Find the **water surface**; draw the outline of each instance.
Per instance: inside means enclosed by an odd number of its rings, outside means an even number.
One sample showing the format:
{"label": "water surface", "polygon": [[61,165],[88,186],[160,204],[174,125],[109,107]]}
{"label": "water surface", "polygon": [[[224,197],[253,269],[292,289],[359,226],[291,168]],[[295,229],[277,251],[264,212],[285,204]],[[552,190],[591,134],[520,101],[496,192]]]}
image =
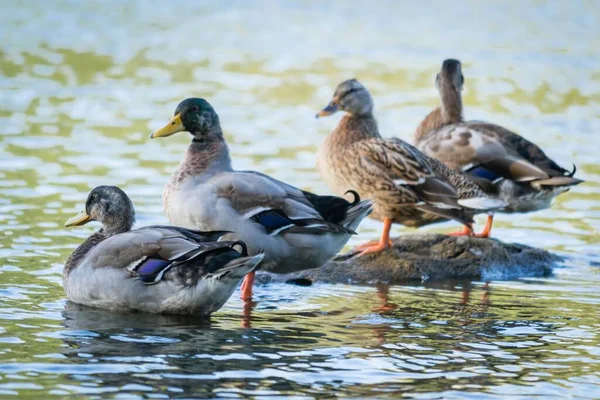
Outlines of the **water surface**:
{"label": "water surface", "polygon": [[[64,1],[0,3],[0,396],[42,397],[63,396],[166,398],[317,396],[448,398],[600,397],[599,277],[600,181],[597,134],[600,130],[600,8],[597,2],[449,2],[347,2],[331,5],[319,1],[222,2]],[[356,76],[372,91],[382,134],[409,140],[418,121],[438,103],[433,79],[444,57],[460,58],[464,63],[466,117],[504,124],[539,144],[564,167],[576,162],[579,176],[588,181],[559,198],[551,210],[525,215],[498,216],[494,236],[543,248],[568,257],[552,278],[497,282],[446,282],[384,288],[319,285],[308,288],[280,285],[258,288],[252,318],[244,318],[237,294],[208,323],[192,318],[143,315],[117,315],[67,304],[60,279],[64,259],[95,227],[64,229],[62,223],[80,209],[90,188],[100,184],[120,185],[131,196],[137,210],[139,226],[163,222],[161,190],[189,143],[187,134],[150,142],[147,134],[167,121],[179,101],[192,95],[209,99],[220,115],[236,168],[260,170],[304,189],[328,193],[315,168],[316,148],[340,117],[314,121],[313,114],[327,103],[337,82]],[[381,224],[366,220],[352,244],[377,237]],[[445,233],[458,227],[450,223],[423,229]],[[409,228],[394,227],[394,234],[412,232]]]}

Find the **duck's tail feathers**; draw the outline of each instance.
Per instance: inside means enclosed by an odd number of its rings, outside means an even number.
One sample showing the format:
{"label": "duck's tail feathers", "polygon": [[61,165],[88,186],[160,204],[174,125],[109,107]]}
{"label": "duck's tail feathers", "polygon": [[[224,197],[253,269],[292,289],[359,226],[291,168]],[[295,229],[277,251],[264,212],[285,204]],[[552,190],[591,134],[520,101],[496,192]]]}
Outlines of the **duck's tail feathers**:
{"label": "duck's tail feathers", "polygon": [[456,209],[440,208],[434,206],[429,204],[425,204],[415,207],[418,209],[425,212],[436,215],[440,217],[450,219],[459,222],[464,225],[468,226],[473,225],[474,221],[471,215],[469,215],[461,210]]}
{"label": "duck's tail feathers", "polygon": [[363,200],[361,201],[355,201],[352,206],[347,209],[343,220],[341,223],[344,227],[354,232],[362,220],[368,216],[373,210],[374,201],[368,200]]}
{"label": "duck's tail feathers", "polygon": [[552,186],[556,187],[557,186],[568,187],[577,185],[583,182],[583,180],[571,177],[572,176],[557,176],[552,178],[537,180],[530,183],[534,188],[539,189],[546,187]]}
{"label": "duck's tail feathers", "polygon": [[252,256],[245,256],[237,258],[229,262],[227,265],[211,274],[209,275],[216,279],[221,279],[225,278],[230,279],[240,279],[246,276],[247,274],[256,270],[260,267],[260,264],[264,258],[264,254],[262,251]]}
{"label": "duck's tail feathers", "polygon": [[426,203],[434,206],[438,208],[451,209],[461,209],[460,205],[457,203],[458,195],[456,188],[451,184],[445,180],[445,178],[430,176],[424,179],[420,184],[410,186],[411,189]]}
{"label": "duck's tail feathers", "polygon": [[494,210],[501,209],[507,206],[507,203],[501,199],[488,197],[472,197],[474,198],[462,199],[458,199],[458,204],[464,207],[477,210]]}

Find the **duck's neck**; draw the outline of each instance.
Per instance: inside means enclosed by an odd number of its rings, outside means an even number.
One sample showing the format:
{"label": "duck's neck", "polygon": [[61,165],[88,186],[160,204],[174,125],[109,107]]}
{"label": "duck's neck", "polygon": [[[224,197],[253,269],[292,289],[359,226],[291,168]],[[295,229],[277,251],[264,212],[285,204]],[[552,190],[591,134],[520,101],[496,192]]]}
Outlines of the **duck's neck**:
{"label": "duck's neck", "polygon": [[463,109],[461,92],[453,88],[445,90],[441,91],[441,112],[442,118],[445,124],[450,124],[459,123],[463,121],[463,117],[462,113]]}
{"label": "duck's neck", "polygon": [[180,181],[188,176],[209,175],[232,170],[231,161],[228,148],[222,135],[220,135],[202,140],[194,139],[188,148],[185,157],[176,173]]}
{"label": "duck's neck", "polygon": [[437,107],[426,116],[420,123],[415,132],[415,141],[418,142],[428,133],[439,129],[447,125],[463,122],[462,107],[462,98],[460,92],[453,90],[446,90],[441,93],[442,106]]}
{"label": "duck's neck", "polygon": [[104,235],[106,237],[113,236],[122,233],[127,232],[131,230],[135,221],[134,213],[130,213],[132,214],[123,215],[119,216],[117,220],[116,216],[112,219],[107,221],[105,220],[102,222],[104,223],[103,228],[96,233]]}
{"label": "duck's neck", "polygon": [[330,135],[329,140],[340,145],[348,145],[362,140],[381,137],[378,131],[377,123],[372,113],[357,116],[348,114],[343,117],[334,131]]}

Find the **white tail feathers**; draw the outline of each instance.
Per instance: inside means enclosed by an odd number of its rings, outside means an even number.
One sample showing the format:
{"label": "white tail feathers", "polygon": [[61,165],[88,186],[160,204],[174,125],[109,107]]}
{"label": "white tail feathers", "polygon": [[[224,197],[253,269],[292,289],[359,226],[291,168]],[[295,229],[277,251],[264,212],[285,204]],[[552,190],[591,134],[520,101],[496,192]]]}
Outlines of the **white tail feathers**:
{"label": "white tail feathers", "polygon": [[476,198],[463,199],[459,199],[458,202],[461,206],[472,209],[483,210],[488,210],[499,209],[503,208],[507,206],[506,202],[500,199],[491,198],[487,197],[474,197]]}

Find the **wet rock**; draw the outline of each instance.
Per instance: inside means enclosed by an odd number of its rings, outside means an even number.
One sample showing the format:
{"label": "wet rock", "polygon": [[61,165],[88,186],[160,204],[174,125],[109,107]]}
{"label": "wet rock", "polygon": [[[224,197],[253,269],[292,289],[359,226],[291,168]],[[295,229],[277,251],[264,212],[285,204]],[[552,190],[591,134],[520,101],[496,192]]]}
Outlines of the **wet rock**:
{"label": "wet rock", "polygon": [[260,283],[279,282],[295,283],[304,285],[314,282],[356,284],[372,284],[379,283],[394,284],[418,281],[453,279],[491,280],[514,279],[522,277],[541,277],[550,275],[554,266],[564,259],[558,256],[541,249],[514,243],[505,243],[498,240],[466,237],[454,237],[438,234],[412,234],[401,236],[393,240],[393,247],[380,253],[357,257],[358,252],[352,252],[341,255],[321,268],[282,275],[263,273],[256,274]]}

